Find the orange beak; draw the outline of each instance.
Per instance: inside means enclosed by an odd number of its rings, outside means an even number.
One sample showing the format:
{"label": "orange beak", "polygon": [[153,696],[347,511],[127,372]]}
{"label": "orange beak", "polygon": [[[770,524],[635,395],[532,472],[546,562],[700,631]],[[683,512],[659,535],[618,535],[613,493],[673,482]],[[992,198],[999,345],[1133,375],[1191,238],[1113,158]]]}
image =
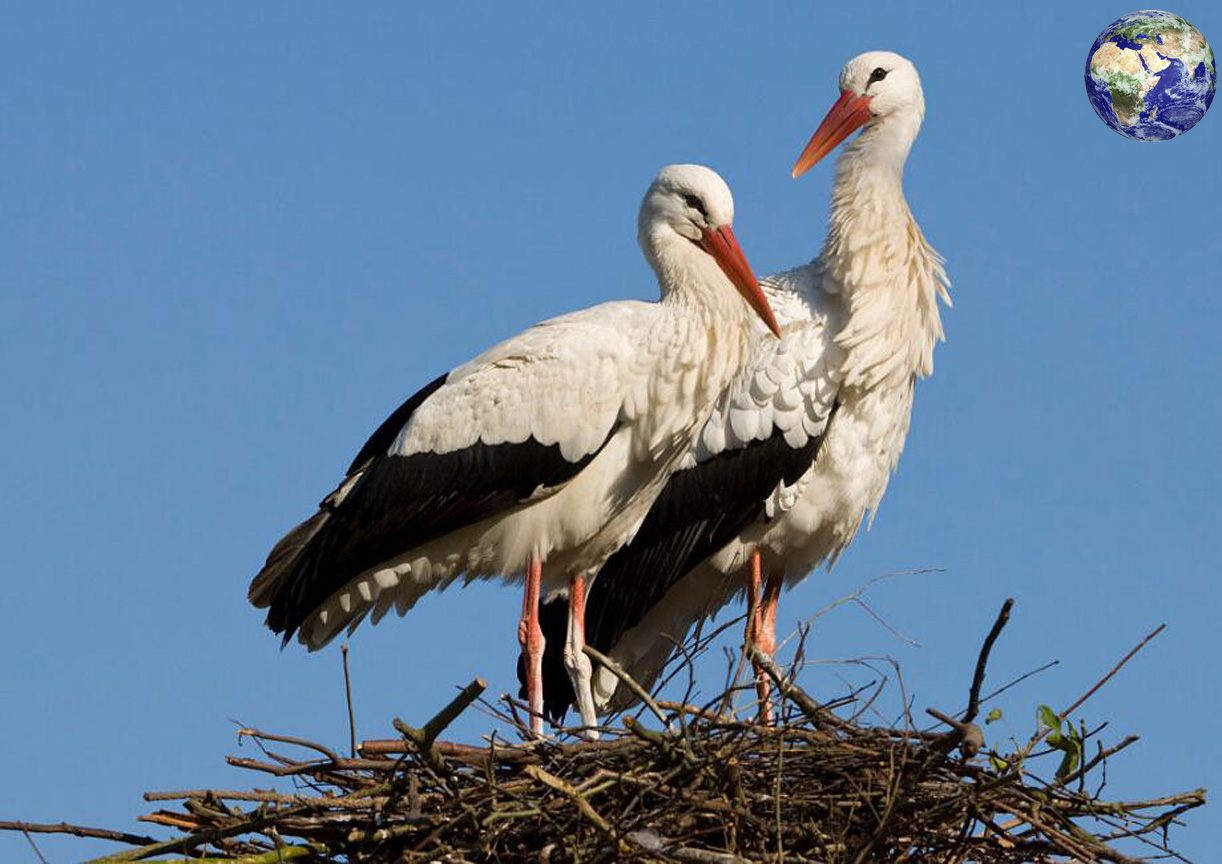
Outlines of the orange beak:
{"label": "orange beak", "polygon": [[872,115],[869,108],[870,96],[858,95],[849,90],[844,90],[837,101],[829,111],[799,157],[792,171],[792,177],[797,178],[812,166],[823,158],[852,133],[871,119]]}
{"label": "orange beak", "polygon": [[743,297],[774,335],[781,338],[781,332],[772,310],[729,225],[714,229],[705,229],[698,245],[714,259]]}

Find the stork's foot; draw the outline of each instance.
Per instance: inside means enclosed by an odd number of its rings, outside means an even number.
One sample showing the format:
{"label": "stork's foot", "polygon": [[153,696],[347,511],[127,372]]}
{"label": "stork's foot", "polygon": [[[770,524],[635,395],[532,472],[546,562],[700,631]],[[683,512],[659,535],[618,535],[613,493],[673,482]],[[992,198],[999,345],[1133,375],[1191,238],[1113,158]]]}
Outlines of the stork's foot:
{"label": "stork's foot", "polygon": [[596,728],[598,721],[592,693],[592,664],[584,650],[585,642],[584,619],[586,588],[584,576],[577,576],[571,580],[569,594],[569,608],[570,614],[563,658],[576,698],[581,725],[580,736],[586,740],[596,740],[601,736]]}
{"label": "stork's foot", "polygon": [[574,659],[574,665],[569,667],[569,653],[566,647],[565,660],[575,691],[581,726],[578,733],[584,740],[592,741],[600,739],[597,714],[594,704],[591,686],[592,668],[589,658],[583,653]]}

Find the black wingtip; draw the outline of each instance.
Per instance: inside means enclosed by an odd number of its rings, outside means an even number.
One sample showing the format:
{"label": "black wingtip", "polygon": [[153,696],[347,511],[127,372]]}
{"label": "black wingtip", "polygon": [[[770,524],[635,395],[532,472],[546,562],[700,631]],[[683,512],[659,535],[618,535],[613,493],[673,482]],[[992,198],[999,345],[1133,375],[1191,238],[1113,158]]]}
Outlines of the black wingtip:
{"label": "black wingtip", "polygon": [[[558,723],[562,721],[569,707],[575,704],[576,698],[563,659],[569,615],[569,605],[566,597],[558,596],[540,604],[539,619],[545,642],[543,661],[543,695],[545,716]],[[519,698],[525,700],[530,698],[526,686],[525,655],[519,655],[517,666],[517,676],[520,684]]]}

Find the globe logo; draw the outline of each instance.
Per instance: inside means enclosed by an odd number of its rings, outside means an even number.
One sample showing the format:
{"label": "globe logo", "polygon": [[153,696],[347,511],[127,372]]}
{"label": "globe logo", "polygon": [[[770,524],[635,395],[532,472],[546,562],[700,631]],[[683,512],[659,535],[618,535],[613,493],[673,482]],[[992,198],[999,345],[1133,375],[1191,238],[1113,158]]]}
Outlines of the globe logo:
{"label": "globe logo", "polygon": [[1109,24],[1095,40],[1086,59],[1085,82],[1088,96],[1096,113],[1107,126],[1127,138],[1142,141],[1165,141],[1186,132],[1202,119],[1214,98],[1217,82],[1217,68],[1213,52],[1202,34],[1185,19],[1172,13],[1147,9],[1126,15]]}

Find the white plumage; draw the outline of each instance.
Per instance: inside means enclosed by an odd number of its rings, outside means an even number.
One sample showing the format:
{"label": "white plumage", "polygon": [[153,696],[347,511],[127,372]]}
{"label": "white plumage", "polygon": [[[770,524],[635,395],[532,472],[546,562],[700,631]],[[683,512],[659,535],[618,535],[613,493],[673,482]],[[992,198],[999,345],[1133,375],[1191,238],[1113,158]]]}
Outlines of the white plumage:
{"label": "white plumage", "polygon": [[[902,194],[902,169],[925,112],[918,74],[910,62],[891,52],[869,52],[852,59],[840,73],[841,97],[797,163],[796,177],[860,125],[864,132],[846,146],[837,163],[829,232],[818,259],[763,280],[762,285],[783,327],[783,340],[759,344],[735,387],[722,397],[679,472],[673,476],[633,542],[609,559],[589,596],[590,642],[614,658],[642,683],[652,683],[675,645],[697,620],[714,613],[744,589],[754,596],[747,565],[755,552],[769,581],[756,645],[770,653],[775,600],[782,582],[793,585],[821,563],[832,564],[880,501],[899,459],[909,425],[914,383],[931,372],[933,347],[943,336],[937,301],[950,302],[942,260],[925,240]],[[594,697],[601,706],[632,701],[606,669],[595,674]],[[716,508],[737,507],[743,516],[727,544],[723,513],[692,514],[680,511],[717,495]],[[673,554],[687,555],[682,571],[658,583],[649,581],[669,544]],[[701,490],[701,473],[723,486],[746,476],[739,499],[722,490]],[[551,697],[553,714],[565,701]],[[708,550],[692,539],[697,536],[712,544]],[[789,471],[790,477],[776,482],[776,473]],[[724,468],[738,462],[737,474]]]}
{"label": "white plumage", "polygon": [[[315,515],[280,541],[249,589],[252,603],[269,609],[268,626],[315,649],[372,613],[375,622],[392,607],[406,613],[423,593],[459,578],[526,577],[529,588],[519,635],[535,666],[543,648],[530,596],[575,584],[630,539],[665,479],[692,443],[718,395],[738,371],[759,331],[751,325],[757,314],[776,332],[776,323],[734,239],[732,198],[722,179],[703,166],[677,165],[662,170],[645,196],[638,221],[641,247],[659,279],[661,302],[612,302],[544,322],[492,348],[422,390],[391,416],[362,449],[344,481]],[[580,651],[580,625],[565,639],[575,686],[588,689],[588,662]]]}

